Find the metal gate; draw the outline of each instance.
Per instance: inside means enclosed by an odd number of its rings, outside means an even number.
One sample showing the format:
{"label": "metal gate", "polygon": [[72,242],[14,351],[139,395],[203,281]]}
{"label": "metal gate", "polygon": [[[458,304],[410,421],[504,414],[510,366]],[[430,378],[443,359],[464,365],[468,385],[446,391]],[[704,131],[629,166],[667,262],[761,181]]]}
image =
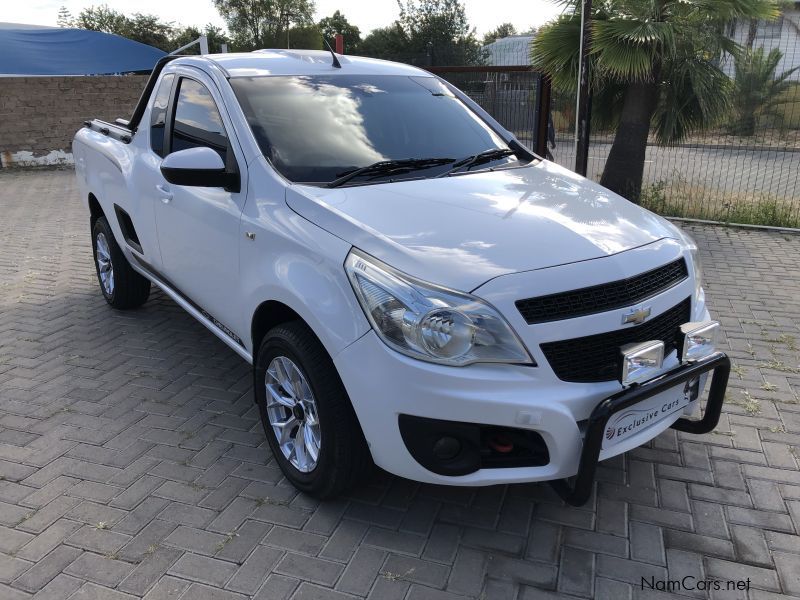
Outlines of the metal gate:
{"label": "metal gate", "polygon": [[547,139],[550,96],[550,88],[549,81],[539,73],[526,66],[430,66],[425,68],[448,81],[463,91],[521,141],[541,156],[545,156]]}

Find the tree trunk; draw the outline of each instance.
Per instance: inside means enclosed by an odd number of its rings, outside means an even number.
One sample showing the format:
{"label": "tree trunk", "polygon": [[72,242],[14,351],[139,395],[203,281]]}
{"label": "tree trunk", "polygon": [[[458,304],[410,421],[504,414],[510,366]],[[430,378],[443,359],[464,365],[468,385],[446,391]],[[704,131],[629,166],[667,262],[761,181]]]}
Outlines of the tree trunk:
{"label": "tree trunk", "polygon": [[748,32],[745,44],[745,47],[750,50],[752,50],[754,46],[755,39],[757,31],[758,19],[750,19],[748,28]]}
{"label": "tree trunk", "polygon": [[652,81],[647,81],[630,84],[624,94],[622,114],[615,136],[600,182],[603,186],[637,204],[640,196],[648,136],[652,117],[658,101],[658,84]]}
{"label": "tree trunk", "polygon": [[740,116],[740,121],[736,131],[739,135],[749,137],[755,135],[756,123],[756,117],[754,113],[751,112]]}

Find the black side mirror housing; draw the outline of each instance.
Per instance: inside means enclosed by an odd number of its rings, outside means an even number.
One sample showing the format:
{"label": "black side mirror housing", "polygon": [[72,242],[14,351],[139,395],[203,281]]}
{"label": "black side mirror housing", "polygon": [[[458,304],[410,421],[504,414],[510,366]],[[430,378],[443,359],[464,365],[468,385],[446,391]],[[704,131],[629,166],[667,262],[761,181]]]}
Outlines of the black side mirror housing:
{"label": "black side mirror housing", "polygon": [[167,182],[177,185],[200,187],[221,187],[229,191],[238,192],[242,188],[239,172],[232,172],[227,169],[218,153],[209,147],[197,147],[175,152],[169,155],[161,162],[160,170]]}

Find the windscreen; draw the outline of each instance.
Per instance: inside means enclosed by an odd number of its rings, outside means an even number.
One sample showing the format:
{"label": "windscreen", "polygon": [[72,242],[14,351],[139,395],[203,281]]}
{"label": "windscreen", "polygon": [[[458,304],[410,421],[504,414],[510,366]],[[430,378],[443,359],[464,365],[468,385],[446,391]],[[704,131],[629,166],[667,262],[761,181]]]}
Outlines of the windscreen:
{"label": "windscreen", "polygon": [[[384,160],[432,158],[460,158],[507,145],[490,127],[434,77],[347,75],[326,76],[278,76],[236,77],[230,81],[263,153],[287,179],[295,182],[326,183],[349,171]],[[426,170],[432,174],[447,167]]]}

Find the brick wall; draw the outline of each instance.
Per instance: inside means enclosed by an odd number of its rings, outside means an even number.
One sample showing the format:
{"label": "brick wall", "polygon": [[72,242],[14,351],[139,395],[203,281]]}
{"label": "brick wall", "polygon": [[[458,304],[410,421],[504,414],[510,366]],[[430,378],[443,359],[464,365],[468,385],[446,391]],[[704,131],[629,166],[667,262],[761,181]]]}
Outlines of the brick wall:
{"label": "brick wall", "polygon": [[84,120],[95,117],[110,121],[118,117],[129,118],[148,77],[144,75],[124,76],[62,77],[0,77],[0,162],[3,167],[72,163],[71,142],[76,130],[80,128]]}

